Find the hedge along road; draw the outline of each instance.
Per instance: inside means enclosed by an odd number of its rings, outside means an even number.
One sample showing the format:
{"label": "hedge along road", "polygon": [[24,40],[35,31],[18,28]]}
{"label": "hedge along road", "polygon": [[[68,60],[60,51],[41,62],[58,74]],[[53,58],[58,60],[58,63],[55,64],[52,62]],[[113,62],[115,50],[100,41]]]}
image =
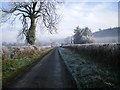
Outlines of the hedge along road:
{"label": "hedge along road", "polygon": [[17,77],[11,81],[9,83],[6,87],[3,88],[77,88],[77,87],[74,80],[73,80],[72,76],[66,68],[66,67],[62,59],[59,54],[58,49],[59,48],[55,48],[40,61],[35,65],[26,71],[27,72],[22,73],[22,75],[18,75],[18,77]]}

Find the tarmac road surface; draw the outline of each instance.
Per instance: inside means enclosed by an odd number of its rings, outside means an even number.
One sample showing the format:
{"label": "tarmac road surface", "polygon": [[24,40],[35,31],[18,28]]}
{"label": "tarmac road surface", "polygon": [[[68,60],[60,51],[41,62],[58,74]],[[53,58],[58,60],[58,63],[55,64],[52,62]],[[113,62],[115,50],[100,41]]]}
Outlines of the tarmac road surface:
{"label": "tarmac road surface", "polygon": [[74,80],[73,80],[72,76],[66,68],[66,67],[60,55],[59,54],[58,48],[57,47],[55,48],[41,60],[36,64],[25,72],[20,75],[11,81],[5,88],[77,88],[77,87]]}

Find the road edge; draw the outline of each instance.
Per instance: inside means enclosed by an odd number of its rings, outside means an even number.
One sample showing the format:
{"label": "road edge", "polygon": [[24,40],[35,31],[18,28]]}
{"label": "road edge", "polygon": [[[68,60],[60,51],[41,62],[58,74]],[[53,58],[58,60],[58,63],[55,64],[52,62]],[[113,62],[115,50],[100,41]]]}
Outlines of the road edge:
{"label": "road edge", "polygon": [[[45,55],[42,55],[44,56],[38,59],[34,62],[26,66],[19,69],[19,71],[17,71],[15,75],[14,75],[4,83],[4,86],[2,83],[2,88],[7,88],[5,87],[9,86],[10,82],[14,82],[13,81],[20,77],[24,74],[26,73],[33,67],[43,59],[41,58],[43,58],[48,54],[51,52],[52,52],[53,49],[49,50]],[[10,80],[11,80],[12,81],[10,81]],[[6,84],[6,85],[5,86],[5,84]]]}
{"label": "road edge", "polygon": [[70,69],[67,65],[63,57],[62,56],[60,49],[60,47],[58,47],[58,52],[60,56],[62,59],[62,61],[65,65],[65,67],[68,71],[72,78],[70,78],[74,81],[72,82],[75,83],[78,89],[80,88],[76,79],[73,74],[72,74]]}

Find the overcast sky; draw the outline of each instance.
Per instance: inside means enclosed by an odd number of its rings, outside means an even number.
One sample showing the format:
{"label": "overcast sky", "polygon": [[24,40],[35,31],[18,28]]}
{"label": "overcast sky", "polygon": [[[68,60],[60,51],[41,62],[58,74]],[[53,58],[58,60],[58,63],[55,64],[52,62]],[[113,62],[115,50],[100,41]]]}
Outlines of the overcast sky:
{"label": "overcast sky", "polygon": [[[118,25],[118,3],[116,2],[108,2],[108,0],[101,1],[97,2],[94,0],[91,1],[93,2],[88,2],[88,0],[79,2],[79,0],[67,0],[64,5],[63,4],[59,10],[59,12],[62,16],[61,20],[58,26],[58,33],[56,34],[52,34],[52,35],[47,32],[40,31],[40,28],[37,28],[37,30],[36,34],[37,40],[48,40],[61,38],[65,38],[65,37],[73,35],[74,29],[78,26],[82,28],[87,27],[89,27],[90,28],[92,32],[98,31],[100,29],[98,28],[105,29],[115,27],[119,26]],[[8,23],[4,24],[5,25],[0,26],[2,31],[2,41],[9,42],[15,42],[17,41],[16,37],[17,37],[19,31],[17,31],[21,28],[21,24],[18,22],[17,24],[16,22],[14,26],[12,26]],[[117,1],[119,0],[115,0],[113,1]],[[109,0],[112,1],[114,0]],[[3,3],[2,5],[4,5]]]}

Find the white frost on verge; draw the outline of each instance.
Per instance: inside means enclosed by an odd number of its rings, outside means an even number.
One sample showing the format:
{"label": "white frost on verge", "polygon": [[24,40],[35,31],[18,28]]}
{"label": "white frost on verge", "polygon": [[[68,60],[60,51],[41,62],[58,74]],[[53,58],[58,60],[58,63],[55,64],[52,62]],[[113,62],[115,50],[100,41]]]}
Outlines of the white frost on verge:
{"label": "white frost on verge", "polygon": [[87,60],[84,58],[85,57],[78,54],[73,51],[63,48],[59,48],[59,51],[62,57],[63,58],[66,65],[69,70],[72,74],[73,78],[74,78],[79,89],[82,88],[96,88],[111,87],[116,87],[120,84],[118,84],[117,75],[115,72],[111,72],[109,69],[109,67],[105,67],[101,65],[101,66],[93,61]]}

